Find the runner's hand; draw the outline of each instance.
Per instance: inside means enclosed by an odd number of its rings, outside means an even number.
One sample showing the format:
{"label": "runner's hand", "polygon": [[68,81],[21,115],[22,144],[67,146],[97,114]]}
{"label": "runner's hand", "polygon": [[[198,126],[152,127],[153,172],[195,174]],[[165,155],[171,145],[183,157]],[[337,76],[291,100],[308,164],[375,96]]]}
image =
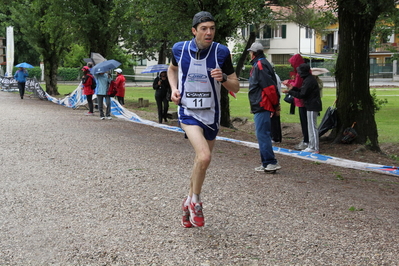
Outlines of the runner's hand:
{"label": "runner's hand", "polygon": [[172,90],[171,99],[177,106],[180,102],[181,96],[180,97],[180,92],[177,90]]}

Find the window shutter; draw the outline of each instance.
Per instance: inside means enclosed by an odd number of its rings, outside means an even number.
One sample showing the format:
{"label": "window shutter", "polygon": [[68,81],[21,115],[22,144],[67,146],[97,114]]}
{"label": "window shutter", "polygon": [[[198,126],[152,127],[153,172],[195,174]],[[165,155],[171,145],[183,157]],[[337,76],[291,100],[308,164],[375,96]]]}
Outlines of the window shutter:
{"label": "window shutter", "polygon": [[282,38],[286,38],[286,25],[282,25]]}

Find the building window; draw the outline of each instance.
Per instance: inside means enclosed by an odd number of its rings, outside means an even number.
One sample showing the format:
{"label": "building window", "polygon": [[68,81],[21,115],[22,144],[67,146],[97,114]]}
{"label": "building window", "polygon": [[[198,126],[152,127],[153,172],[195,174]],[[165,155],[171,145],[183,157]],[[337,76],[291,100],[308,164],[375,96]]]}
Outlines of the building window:
{"label": "building window", "polygon": [[145,59],[140,58],[136,58],[137,67],[138,66],[146,66],[147,64],[147,60]]}
{"label": "building window", "polygon": [[278,25],[274,30],[274,38],[282,38],[282,32],[281,25]]}
{"label": "building window", "polygon": [[274,64],[289,64],[289,61],[288,60],[293,56],[289,54],[272,54],[272,60]]}
{"label": "building window", "polygon": [[286,25],[279,25],[275,27],[273,31],[273,38],[286,38]]}

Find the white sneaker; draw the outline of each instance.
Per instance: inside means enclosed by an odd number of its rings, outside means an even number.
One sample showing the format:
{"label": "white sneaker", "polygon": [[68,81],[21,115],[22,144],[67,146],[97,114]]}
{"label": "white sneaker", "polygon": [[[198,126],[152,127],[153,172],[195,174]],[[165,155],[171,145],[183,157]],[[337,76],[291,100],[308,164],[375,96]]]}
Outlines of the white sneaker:
{"label": "white sneaker", "polygon": [[109,120],[111,120],[113,118],[110,116],[105,117]]}
{"label": "white sneaker", "polygon": [[255,168],[255,171],[260,172],[264,172],[265,170],[265,166],[264,168],[261,164],[261,166]]}
{"label": "white sneaker", "polygon": [[106,118],[104,117],[100,117],[101,120],[104,120]]}
{"label": "white sneaker", "polygon": [[275,164],[268,164],[266,168],[265,167],[265,171],[275,171],[281,169],[281,166],[277,163]]}
{"label": "white sneaker", "polygon": [[318,154],[319,152],[319,151],[309,148],[307,148],[301,151],[304,152],[315,153]]}
{"label": "white sneaker", "polygon": [[300,150],[306,149],[308,147],[308,143],[306,143],[302,141],[297,145],[296,144],[295,149]]}

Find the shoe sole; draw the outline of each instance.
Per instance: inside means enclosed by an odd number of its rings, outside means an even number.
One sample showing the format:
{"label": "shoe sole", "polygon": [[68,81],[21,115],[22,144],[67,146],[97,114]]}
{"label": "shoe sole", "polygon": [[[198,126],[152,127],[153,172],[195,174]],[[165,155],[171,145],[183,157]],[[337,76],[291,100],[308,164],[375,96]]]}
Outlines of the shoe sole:
{"label": "shoe sole", "polygon": [[191,218],[191,214],[189,220],[193,227],[202,227],[206,224],[204,223],[201,225],[197,225]]}
{"label": "shoe sole", "polygon": [[190,225],[187,224],[187,225],[182,222],[181,221],[181,226],[185,228],[189,228],[193,227],[193,225],[189,219],[190,223]]}

